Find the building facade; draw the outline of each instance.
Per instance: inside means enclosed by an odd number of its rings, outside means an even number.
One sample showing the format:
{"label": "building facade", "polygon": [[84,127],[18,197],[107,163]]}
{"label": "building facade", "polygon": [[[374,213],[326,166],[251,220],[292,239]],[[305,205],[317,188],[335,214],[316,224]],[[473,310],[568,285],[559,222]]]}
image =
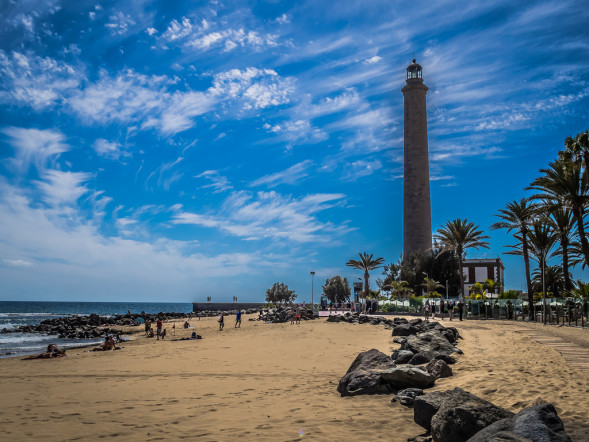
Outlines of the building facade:
{"label": "building facade", "polygon": [[503,289],[504,285],[504,272],[505,268],[500,258],[491,259],[465,259],[463,262],[464,288],[464,293],[468,296],[469,289],[476,283],[483,283],[488,279],[495,281],[497,284],[497,293]]}
{"label": "building facade", "polygon": [[426,254],[432,254],[432,237],[430,191],[427,124],[426,94],[429,88],[423,82],[421,65],[417,64],[415,58],[412,64],[407,67],[406,85],[402,90],[404,97],[404,160],[403,215],[403,256],[408,257],[414,252],[420,252]]}

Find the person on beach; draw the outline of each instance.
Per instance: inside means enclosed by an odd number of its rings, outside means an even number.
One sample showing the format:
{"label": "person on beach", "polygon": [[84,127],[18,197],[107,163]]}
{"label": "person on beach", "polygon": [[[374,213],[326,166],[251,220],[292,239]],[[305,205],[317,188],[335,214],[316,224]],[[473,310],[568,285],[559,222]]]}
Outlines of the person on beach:
{"label": "person on beach", "polygon": [[300,325],[301,312],[300,307],[301,306],[297,305],[296,312],[296,324],[299,325]]}
{"label": "person on beach", "polygon": [[464,304],[462,300],[463,299],[460,299],[457,305],[459,316],[459,320],[461,321],[463,320],[463,316]]}
{"label": "person on beach", "polygon": [[107,336],[105,339],[104,343],[100,346],[93,349],[91,350],[94,351],[102,351],[115,350],[116,346],[114,339],[112,336]]}
{"label": "person on beach", "polygon": [[236,314],[236,320],[234,328],[240,328],[242,319],[241,318],[242,314],[241,310],[238,310]]}
{"label": "person on beach", "polygon": [[149,336],[151,328],[151,322],[150,320],[146,320],[145,323],[145,336]]}
{"label": "person on beach", "polygon": [[156,324],[156,328],[157,340],[159,340],[161,335],[162,329],[162,322],[160,318],[158,317]]}
{"label": "person on beach", "polygon": [[166,335],[166,329],[163,329],[161,337],[162,340],[164,340]]}
{"label": "person on beach", "polygon": [[35,356],[28,356],[22,360],[45,359],[60,357],[66,357],[66,351],[61,349],[55,344],[49,344],[45,353],[40,354]]}
{"label": "person on beach", "polygon": [[449,318],[451,322],[454,316],[454,306],[452,301],[448,301],[448,306]]}
{"label": "person on beach", "polygon": [[443,298],[440,302],[440,317],[443,321],[444,320],[445,310],[445,304]]}
{"label": "person on beach", "polygon": [[290,323],[292,326],[295,322],[295,312],[294,308],[291,308],[290,314]]}
{"label": "person on beach", "polygon": [[431,308],[429,301],[428,299],[424,307],[424,313],[425,321],[427,322],[429,319]]}
{"label": "person on beach", "polygon": [[219,326],[219,331],[222,331],[224,327],[224,317],[223,313],[221,313],[218,318]]}

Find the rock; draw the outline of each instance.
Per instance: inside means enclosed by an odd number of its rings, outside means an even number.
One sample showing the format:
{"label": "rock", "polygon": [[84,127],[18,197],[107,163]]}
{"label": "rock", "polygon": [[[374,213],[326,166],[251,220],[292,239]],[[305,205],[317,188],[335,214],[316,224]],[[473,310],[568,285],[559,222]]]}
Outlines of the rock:
{"label": "rock", "polygon": [[392,355],[391,357],[393,360],[395,364],[405,364],[409,362],[414,355],[413,353],[407,350],[395,350]]}
{"label": "rock", "polygon": [[422,319],[416,318],[418,319],[413,319],[408,322],[411,325],[415,326],[423,323]]}
{"label": "rock", "polygon": [[393,339],[393,343],[395,343],[399,344],[403,346],[405,344],[406,340],[406,338],[404,337],[396,337]]}
{"label": "rock", "polygon": [[433,358],[437,360],[442,360],[448,364],[452,364],[456,363],[456,359],[453,357],[449,355],[443,354],[438,354]]}
{"label": "rock", "polygon": [[453,392],[453,390],[444,391],[432,392],[415,399],[414,404],[414,422],[429,431],[431,428],[431,420],[443,403]]}
{"label": "rock", "polygon": [[438,330],[431,330],[417,335],[413,335],[406,338],[406,342],[402,345],[402,349],[408,350],[414,353],[418,353],[449,354],[455,353],[462,354],[462,351],[450,343],[448,341]]}
{"label": "rock", "polygon": [[379,372],[375,371],[367,371],[359,369],[346,374],[340,381],[337,390],[341,396],[352,396],[362,394],[389,394],[392,390],[391,386],[384,382],[381,378]]}
{"label": "rock", "polygon": [[430,361],[426,367],[427,372],[431,374],[437,378],[442,378],[449,377],[453,375],[452,369],[448,365],[446,362],[440,359],[435,359]]}
{"label": "rock", "polygon": [[349,396],[361,394],[386,394],[391,392],[391,386],[382,380],[380,376],[380,371],[388,368],[392,368],[396,367],[392,359],[387,355],[375,349],[370,350],[359,354],[355,359],[344,376],[339,382],[337,390],[342,396]]}
{"label": "rock", "polygon": [[408,336],[416,334],[421,330],[416,327],[408,324],[402,324],[395,326],[394,330],[393,328],[392,336]]}
{"label": "rock", "polygon": [[399,401],[401,405],[407,406],[409,407],[413,406],[414,401],[415,397],[420,396],[424,394],[423,389],[415,388],[408,388],[398,392],[393,398],[391,402]]}
{"label": "rock", "polygon": [[424,371],[417,369],[419,368],[408,366],[405,366],[388,369],[383,371],[379,374],[383,380],[394,388],[405,388],[409,387],[422,388],[427,388],[432,387],[435,383],[436,378]]}
{"label": "rock", "polygon": [[428,363],[434,358],[434,354],[427,352],[419,352],[421,353],[414,354],[412,358],[410,359],[409,364],[416,365],[418,365]]}
{"label": "rock", "polygon": [[526,441],[530,440],[536,442],[571,442],[570,438],[566,433],[562,422],[558,416],[553,404],[545,403],[533,406],[522,410],[513,417],[500,420],[493,423],[480,431],[467,441],[471,442],[506,441]]}
{"label": "rock", "polygon": [[397,367],[389,356],[375,349],[372,349],[368,351],[360,353],[355,359],[347,371],[346,374],[359,369],[366,370],[372,370],[377,369],[382,370]]}
{"label": "rock", "polygon": [[[467,392],[459,388],[454,388],[445,399],[431,420],[431,434],[434,441],[439,442],[464,442],[486,427],[499,420],[512,417],[514,414],[489,402]],[[426,397],[427,395],[417,398],[420,399]]]}

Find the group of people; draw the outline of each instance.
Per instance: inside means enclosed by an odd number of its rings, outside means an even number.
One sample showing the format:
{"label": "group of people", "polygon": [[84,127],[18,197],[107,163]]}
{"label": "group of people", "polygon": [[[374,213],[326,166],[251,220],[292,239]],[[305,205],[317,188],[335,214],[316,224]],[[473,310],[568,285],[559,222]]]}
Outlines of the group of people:
{"label": "group of people", "polygon": [[[450,322],[454,317],[454,313],[455,307],[459,315],[459,320],[463,321],[464,304],[461,298],[456,305],[456,307],[451,300],[445,301],[441,298],[439,305],[439,315],[442,320],[444,320],[445,314],[448,310]],[[426,321],[429,320],[431,314],[432,319],[434,319],[436,314],[436,307],[435,302],[432,306],[428,300],[427,300],[423,308],[424,316]]]}
{"label": "group of people", "polygon": [[[239,328],[241,327],[242,319],[242,312],[243,311],[239,310],[236,313],[236,318],[234,328]],[[224,328],[224,315],[225,314],[221,313],[218,318],[217,320],[219,324],[219,331],[222,331]]]}
{"label": "group of people", "polygon": [[67,356],[65,349],[60,349],[57,344],[49,344],[45,353],[42,353],[38,355],[25,357],[24,360],[41,359],[45,359],[63,357]]}

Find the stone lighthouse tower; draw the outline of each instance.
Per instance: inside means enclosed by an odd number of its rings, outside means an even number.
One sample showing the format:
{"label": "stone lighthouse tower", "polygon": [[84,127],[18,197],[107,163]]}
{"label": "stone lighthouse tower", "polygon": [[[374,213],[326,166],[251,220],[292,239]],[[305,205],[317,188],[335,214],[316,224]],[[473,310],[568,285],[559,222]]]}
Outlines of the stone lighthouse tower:
{"label": "stone lighthouse tower", "polygon": [[408,258],[412,252],[421,252],[427,255],[432,253],[432,237],[428,145],[426,103],[426,95],[428,88],[424,83],[422,77],[422,68],[413,58],[413,63],[407,67],[406,85],[401,89],[404,96],[404,192],[403,215],[403,257]]}

